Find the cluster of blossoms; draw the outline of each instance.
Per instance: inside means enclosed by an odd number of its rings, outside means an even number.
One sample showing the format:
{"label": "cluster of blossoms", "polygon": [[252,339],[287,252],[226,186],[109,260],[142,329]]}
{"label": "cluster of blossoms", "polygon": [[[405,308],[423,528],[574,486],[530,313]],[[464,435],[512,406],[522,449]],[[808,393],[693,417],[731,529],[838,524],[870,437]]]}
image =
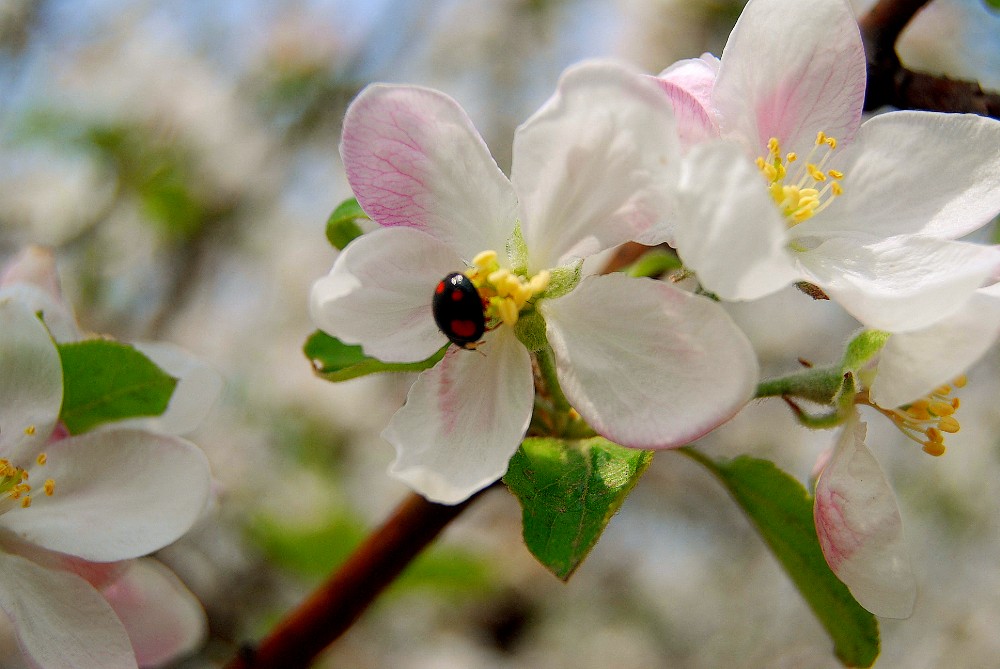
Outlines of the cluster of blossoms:
{"label": "cluster of blossoms", "polygon": [[[463,110],[442,93],[411,86],[370,85],[350,106],[344,122],[341,155],[357,201],[380,228],[352,242],[312,289],[311,315],[323,330],[385,362],[420,362],[452,341],[441,363],[421,373],[383,434],[398,452],[390,472],[432,500],[455,504],[500,477],[528,429],[535,403],[535,369],[543,392],[555,392],[594,432],[625,446],[657,450],[686,444],[731,417],[753,393],[758,367],[747,341],[715,301],[664,282],[595,273],[586,258],[627,241],[670,244],[704,289],[723,300],[754,300],[798,282],[837,301],[866,327],[886,334],[886,345],[857,373],[858,401],[877,407],[919,438],[929,452],[942,452],[942,432],[957,430],[955,399],[932,396],[982,354],[1000,332],[1000,302],[993,281],[1000,269],[998,248],[955,240],[987,223],[1000,209],[1000,122],[978,116],[892,111],[861,122],[867,67],[859,28],[845,0],[750,0],[719,59],[710,55],[677,63],[654,78],[603,62],[578,65],[565,72],[554,96],[516,131],[510,180],[499,170]],[[829,564],[865,607],[880,615],[907,616],[914,601],[913,577],[902,549],[901,522],[892,491],[864,442],[866,427],[854,410],[815,488],[817,530]]]}
{"label": "cluster of blossoms", "polygon": [[206,620],[199,602],[164,565],[146,556],[181,537],[197,521],[209,501],[211,480],[206,457],[198,447],[178,436],[202,419],[221,385],[217,374],[174,350],[150,345],[146,354],[181,379],[166,412],[155,419],[130,419],[71,436],[59,419],[63,396],[63,369],[56,343],[82,339],[71,312],[62,301],[51,253],[31,247],[13,260],[0,277],[0,609],[13,625],[17,642],[29,666],[47,669],[94,667],[117,669],[158,666],[198,646],[206,633]]}

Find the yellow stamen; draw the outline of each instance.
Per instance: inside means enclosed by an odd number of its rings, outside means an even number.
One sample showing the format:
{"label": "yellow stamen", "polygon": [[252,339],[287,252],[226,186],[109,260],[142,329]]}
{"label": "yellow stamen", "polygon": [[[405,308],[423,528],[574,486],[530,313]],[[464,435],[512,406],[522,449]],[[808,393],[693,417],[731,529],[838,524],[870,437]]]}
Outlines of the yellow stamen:
{"label": "yellow stamen", "polygon": [[819,132],[816,139],[816,145],[792,176],[788,171],[790,165],[798,160],[797,154],[793,152],[782,155],[779,139],[772,137],[767,143],[768,153],[766,157],[758,157],[754,163],[767,182],[770,194],[790,227],[807,220],[824,210],[837,197],[843,194],[843,187],[840,182],[844,177],[844,173],[834,169],[825,170],[825,166],[837,144],[836,139]]}
{"label": "yellow stamen", "polygon": [[500,266],[497,253],[492,250],[486,250],[476,255],[465,274],[473,283],[486,305],[485,314],[488,329],[492,329],[500,324],[513,325],[517,323],[521,312],[540,294],[547,288],[551,277],[550,271],[544,270],[533,276],[526,277]]}
{"label": "yellow stamen", "polygon": [[37,456],[36,461],[38,465],[45,465],[47,461],[47,455],[43,452]]}
{"label": "yellow stamen", "polygon": [[24,430],[24,434],[28,436],[33,436],[36,432],[36,427],[33,425],[28,425]]}
{"label": "yellow stamen", "polygon": [[47,496],[51,496],[54,494],[55,482],[53,479],[47,479],[44,484],[44,491]]}
{"label": "yellow stamen", "polygon": [[[949,396],[953,388],[947,384],[937,388],[925,397],[893,410],[887,410],[871,402],[866,393],[860,396],[858,401],[871,406],[890,419],[897,428],[910,439],[920,444],[926,453],[939,457],[945,452],[944,439],[946,434],[953,434],[960,431],[960,423],[954,415],[960,406],[959,398]],[[963,387],[967,381],[963,376],[953,382],[954,387]]]}

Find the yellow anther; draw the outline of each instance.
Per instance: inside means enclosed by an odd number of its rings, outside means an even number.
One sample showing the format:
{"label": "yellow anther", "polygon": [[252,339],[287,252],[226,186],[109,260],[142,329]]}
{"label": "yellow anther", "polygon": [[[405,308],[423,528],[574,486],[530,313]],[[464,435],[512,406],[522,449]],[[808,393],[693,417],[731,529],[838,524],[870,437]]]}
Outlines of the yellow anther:
{"label": "yellow anther", "polygon": [[827,173],[832,179],[844,179],[844,173],[840,171],[836,170],[828,170]]}
{"label": "yellow anther", "polygon": [[960,429],[960,423],[952,416],[943,416],[938,422],[938,429],[947,433],[957,433]]}
{"label": "yellow anther", "polygon": [[794,152],[789,152],[786,156],[786,162],[788,163],[792,163],[796,161],[798,157],[796,153]]}
{"label": "yellow anther", "polygon": [[822,182],[826,181],[827,177],[816,165],[812,164],[808,164],[806,168],[812,178],[817,182]]}
{"label": "yellow anther", "polygon": [[45,465],[47,461],[47,455],[43,452],[38,454],[36,461],[38,465]]}
{"label": "yellow anther", "polygon": [[22,508],[26,508],[30,507],[31,503],[31,498],[30,496],[26,496],[22,499],[20,504]]}
{"label": "yellow anther", "polygon": [[952,389],[949,385],[943,385],[933,390],[934,394],[941,395],[945,395],[945,396],[950,394]]}
{"label": "yellow anther", "polygon": [[953,385],[958,388],[964,388],[967,384],[967,375],[962,375],[953,380]]}
{"label": "yellow anther", "polygon": [[839,183],[835,182],[832,185],[831,192],[833,196],[839,196],[843,194],[843,187]]}
{"label": "yellow anther", "polygon": [[24,434],[28,436],[33,436],[36,432],[36,427],[33,425],[28,425],[24,430]]}
{"label": "yellow anther", "polygon": [[519,314],[519,309],[512,299],[505,298],[494,298],[497,300],[496,305],[498,314],[505,325],[512,326],[517,322]]}
{"label": "yellow anther", "polygon": [[499,294],[502,286],[505,285],[506,278],[511,275],[510,269],[502,268],[488,274],[487,281],[498,289]]}
{"label": "yellow anther", "polygon": [[537,294],[543,292],[549,285],[551,278],[551,273],[547,270],[541,270],[529,280],[528,286],[533,294]]}
{"label": "yellow anther", "polygon": [[44,491],[47,496],[52,496],[54,493],[55,483],[53,479],[47,479],[44,484]]}
{"label": "yellow anther", "polygon": [[923,451],[933,456],[938,457],[944,454],[946,449],[943,443],[941,442],[928,441],[923,444]]}
{"label": "yellow anther", "polygon": [[789,171],[789,166],[798,159],[797,153],[789,152],[782,157],[779,139],[772,137],[767,143],[768,155],[757,158],[755,162],[759,171],[768,183],[769,192],[790,227],[811,218],[827,207],[833,199],[843,193],[843,186],[837,181],[843,177],[843,173],[832,169],[824,171],[826,163],[836,145],[836,140],[820,131],[817,135],[816,146],[802,162],[802,166],[797,168],[792,175]]}
{"label": "yellow anther", "polygon": [[826,141],[827,137],[823,131],[819,131],[817,134],[816,143],[817,146],[824,144]]}
{"label": "yellow anther", "polygon": [[824,143],[828,146],[829,146],[831,150],[836,148],[837,144],[837,140],[835,138],[831,137],[827,137]]}
{"label": "yellow anther", "polygon": [[953,407],[951,402],[947,402],[939,400],[932,402],[929,408],[930,412],[936,416],[943,417],[952,415],[955,411],[955,407]]}
{"label": "yellow anther", "polygon": [[490,250],[482,251],[474,257],[471,264],[478,267],[486,267],[495,263],[496,263],[498,257],[496,251]]}
{"label": "yellow anther", "polygon": [[768,140],[767,146],[770,153],[776,155],[780,153],[780,145],[778,139],[773,137]]}

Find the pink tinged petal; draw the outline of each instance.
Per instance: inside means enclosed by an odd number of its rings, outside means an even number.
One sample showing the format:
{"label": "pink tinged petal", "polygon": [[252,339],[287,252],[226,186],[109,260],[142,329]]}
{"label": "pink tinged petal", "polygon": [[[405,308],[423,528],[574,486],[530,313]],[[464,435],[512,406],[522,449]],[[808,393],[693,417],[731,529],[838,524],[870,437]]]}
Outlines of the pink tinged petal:
{"label": "pink tinged petal", "polygon": [[329,275],[318,280],[312,287],[310,305],[312,319],[320,329],[350,344],[361,344],[366,354],[386,362],[413,362],[427,358],[448,342],[433,320],[431,305],[435,287],[448,273],[465,270],[467,264],[445,244],[425,233],[407,228],[393,228],[374,231],[354,240],[338,257]]}
{"label": "pink tinged petal", "polygon": [[106,600],[88,583],[76,574],[42,567],[20,556],[0,552],[0,608],[13,622],[21,650],[35,666],[47,669],[79,669],[83,667],[99,667],[103,669],[136,669],[135,657],[124,627]]}
{"label": "pink tinged petal", "polygon": [[676,62],[660,73],[656,78],[678,87],[694,98],[703,109],[712,110],[712,93],[720,66],[720,60],[708,52],[699,58],[685,59]]}
{"label": "pink tinged petal", "polygon": [[58,352],[45,327],[30,308],[18,302],[5,299],[0,301],[0,456],[10,461],[16,466],[25,467],[45,445],[56,421],[62,403],[62,369]]}
{"label": "pink tinged petal", "polygon": [[496,164],[468,116],[453,99],[437,91],[413,86],[371,85],[364,89],[352,103],[346,114],[340,148],[349,182],[362,208],[381,226],[404,226],[421,230],[447,244],[460,256],[469,260],[481,251],[490,249],[502,252],[517,218],[517,203],[509,181]]}
{"label": "pink tinged petal", "polygon": [[888,408],[898,407],[924,396],[935,388],[950,383],[967,369],[991,347],[1000,334],[1000,283],[990,288],[977,291],[963,307],[949,317],[925,329],[891,335],[880,354],[876,377],[870,388],[871,399],[880,406]]}
{"label": "pink tinged petal", "polygon": [[718,126],[712,115],[710,108],[706,106],[697,98],[680,86],[672,82],[657,78],[652,79],[663,90],[671,104],[677,126],[677,131],[682,148],[686,150],[701,142],[718,137],[719,133]]}
{"label": "pink tinged petal", "polygon": [[695,271],[702,286],[726,300],[745,300],[756,299],[775,292],[801,278],[802,274],[787,246],[789,237],[786,224],[769,194],[764,179],[735,143],[718,141],[696,147],[685,157],[679,191],[679,214],[675,229],[675,247],[686,266]]}
{"label": "pink tinged petal", "polygon": [[207,460],[200,448],[180,438],[128,429],[102,429],[51,443],[46,448],[47,464],[30,469],[31,480],[43,481],[50,478],[56,482],[54,495],[35,494],[30,508],[13,510],[0,516],[0,527],[12,531],[24,540],[42,547],[97,562],[122,560],[141,556],[168,545],[186,532],[198,518],[209,498],[210,478]]}
{"label": "pink tinged petal", "polygon": [[1000,121],[974,115],[903,111],[888,113],[872,118],[863,125],[854,144],[847,148],[842,160],[830,164],[844,172],[844,193],[820,216],[802,226],[821,226],[829,234],[853,232],[878,236],[921,234],[950,239],[958,238],[984,225],[1000,212]]}
{"label": "pink tinged petal", "polygon": [[758,379],[758,366],[750,343],[720,306],[708,299],[678,289],[666,283],[614,274],[585,278],[575,290],[563,297],[542,302],[540,308],[547,322],[547,336],[556,357],[559,380],[570,403],[596,431],[615,442],[635,448],[668,448],[681,446],[701,436],[735,415],[752,396]]}
{"label": "pink tinged petal", "polygon": [[534,388],[529,354],[507,326],[500,326],[475,352],[452,347],[437,366],[420,374],[408,394],[406,403],[393,417],[382,436],[396,448],[397,458],[388,472],[433,502],[456,504],[503,476],[526,431],[532,411]]}
{"label": "pink tinged petal", "polygon": [[891,332],[902,332],[924,328],[953,314],[971,297],[974,291],[992,276],[1000,265],[1000,248],[931,238],[902,236],[866,244],[850,237],[829,239],[813,249],[799,254],[800,263],[812,274],[811,281],[822,287],[826,293],[866,326]]}
{"label": "pink tinged petal", "polygon": [[831,569],[865,609],[879,616],[894,618],[907,618],[912,614],[916,595],[915,581],[904,544],[901,519],[895,497],[877,462],[865,445],[866,424],[855,418],[847,423],[831,460],[819,477],[815,494],[814,517],[821,548]]}
{"label": "pink tinged petal", "polygon": [[645,241],[644,234],[651,234],[671,203],[678,160],[678,142],[669,101],[652,79],[608,63],[583,63],[565,71],[555,94],[541,109],[517,129],[514,140],[512,179],[524,210],[523,231],[530,254],[531,272],[564,264],[631,240]]}
{"label": "pink tinged petal", "polygon": [[793,0],[750,0],[726,43],[712,99],[720,116],[723,133],[744,138],[753,156],[767,154],[766,146],[770,137],[777,137],[785,151],[793,151],[805,156],[813,145],[818,131],[822,131],[844,143],[851,141],[860,123],[866,82],[866,62],[859,29],[848,3],[843,0],[819,0],[808,2]]}
{"label": "pink tinged petal", "polygon": [[143,667],[159,666],[194,650],[203,643],[207,633],[207,621],[202,606],[171,570],[155,559],[139,559],[127,563],[127,567],[116,580],[102,588],[102,593],[124,625],[139,665]]}

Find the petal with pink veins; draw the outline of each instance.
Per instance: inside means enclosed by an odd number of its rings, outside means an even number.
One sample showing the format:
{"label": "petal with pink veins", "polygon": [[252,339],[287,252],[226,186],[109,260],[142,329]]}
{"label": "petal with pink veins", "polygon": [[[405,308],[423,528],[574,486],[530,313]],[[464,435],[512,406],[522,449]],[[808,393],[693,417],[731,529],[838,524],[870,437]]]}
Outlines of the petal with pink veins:
{"label": "petal with pink veins", "polygon": [[808,2],[781,0],[751,0],[744,9],[727,42],[713,93],[713,102],[719,114],[723,135],[733,134],[743,140],[752,157],[767,155],[767,141],[773,137],[778,138],[783,149],[806,156],[814,144],[817,132],[822,131],[843,143],[851,142],[860,123],[865,91],[867,66],[859,29],[849,4],[843,0],[816,0]]}
{"label": "petal with pink veins", "polygon": [[198,518],[208,501],[210,489],[209,467],[204,454],[198,447],[180,438],[128,429],[99,429],[84,434],[55,441],[46,446],[47,464],[30,467],[31,480],[40,482],[51,478],[55,483],[54,495],[34,494],[31,507],[14,509],[0,516],[0,527],[13,532],[23,540],[45,548],[97,562],[122,560],[141,556],[168,545],[186,532]]}
{"label": "petal with pink veins", "polygon": [[389,473],[432,501],[454,505],[501,477],[526,432],[532,411],[534,388],[529,353],[506,325],[487,335],[475,352],[452,346],[439,364],[421,373],[408,393],[406,404],[393,416],[382,436],[396,448],[397,457]]}
{"label": "petal with pink veins", "polygon": [[569,402],[598,433],[624,446],[655,449],[681,446],[701,436],[735,415],[753,395],[758,379],[758,366],[751,344],[720,306],[708,299],[680,290],[666,283],[616,274],[587,277],[567,296],[539,303],[546,321],[548,339],[556,358],[559,381]]}
{"label": "petal with pink veins", "polygon": [[895,497],[876,460],[865,445],[866,424],[856,416],[847,423],[829,463],[820,475],[815,492],[814,519],[821,548],[831,569],[848,588],[861,606],[878,616],[893,618],[907,618],[912,614],[916,595],[915,581],[905,547],[900,514]]}
{"label": "petal with pink veins", "polygon": [[315,282],[311,290],[310,307],[313,321],[319,328],[349,344],[361,344],[366,354],[386,362],[413,362],[425,359],[447,343],[447,339],[438,329],[433,318],[431,307],[434,290],[444,275],[467,268],[465,262],[442,242],[418,230],[400,227],[373,231],[351,242],[339,256],[329,274]]}
{"label": "petal with pink veins", "polygon": [[385,227],[404,226],[420,230],[443,242],[461,257],[470,260],[479,252],[490,249],[502,252],[517,220],[517,202],[509,181],[496,164],[468,116],[453,99],[440,92],[420,87],[376,84],[365,87],[346,111],[340,148],[348,180],[362,208],[377,223]]}
{"label": "petal with pink veins", "polygon": [[652,79],[613,64],[589,62],[565,70],[555,94],[514,133],[512,179],[524,213],[521,227],[530,253],[528,273],[563,265],[631,240],[644,241],[644,235],[655,234],[654,225],[662,219],[664,210],[670,208],[679,160],[678,138],[669,101]]}
{"label": "petal with pink veins", "polygon": [[46,568],[22,557],[0,551],[0,608],[13,622],[21,649],[34,665],[46,669],[79,669],[83,667],[99,667],[103,669],[137,669],[136,660],[124,627],[107,601],[84,579],[73,573]]}

